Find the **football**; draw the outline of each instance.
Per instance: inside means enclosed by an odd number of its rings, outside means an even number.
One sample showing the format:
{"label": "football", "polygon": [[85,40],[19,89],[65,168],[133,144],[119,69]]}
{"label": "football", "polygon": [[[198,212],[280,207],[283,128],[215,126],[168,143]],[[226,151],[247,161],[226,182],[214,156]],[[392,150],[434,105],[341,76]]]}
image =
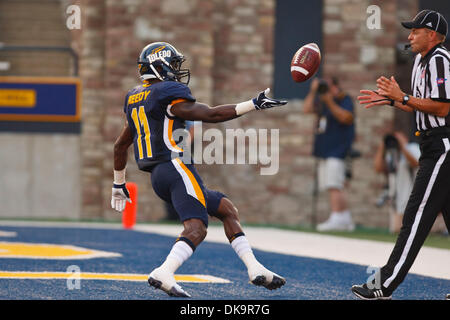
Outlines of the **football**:
{"label": "football", "polygon": [[295,82],[303,82],[311,78],[317,71],[320,65],[321,59],[321,55],[319,47],[314,43],[308,43],[297,50],[292,59],[291,64],[291,76]]}

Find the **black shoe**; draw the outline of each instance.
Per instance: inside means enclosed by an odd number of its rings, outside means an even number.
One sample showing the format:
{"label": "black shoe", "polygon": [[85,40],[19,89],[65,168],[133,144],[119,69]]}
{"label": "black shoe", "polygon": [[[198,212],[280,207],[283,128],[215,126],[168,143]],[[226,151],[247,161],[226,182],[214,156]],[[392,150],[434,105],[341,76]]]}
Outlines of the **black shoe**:
{"label": "black shoe", "polygon": [[286,282],[286,280],[280,276],[280,277],[274,274],[271,282],[267,282],[265,276],[257,276],[251,283],[257,286],[263,286],[268,289],[270,290],[274,290],[279,288],[283,286]]}
{"label": "black shoe", "polygon": [[391,299],[391,295],[387,295],[382,289],[370,289],[367,287],[367,283],[362,285],[356,285],[352,286],[351,291],[359,298],[365,300],[389,300]]}

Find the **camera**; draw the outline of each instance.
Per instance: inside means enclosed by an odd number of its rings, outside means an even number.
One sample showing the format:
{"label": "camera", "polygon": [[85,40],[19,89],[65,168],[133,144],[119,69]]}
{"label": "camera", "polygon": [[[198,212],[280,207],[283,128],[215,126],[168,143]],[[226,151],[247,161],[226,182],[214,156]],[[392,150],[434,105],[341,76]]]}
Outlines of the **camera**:
{"label": "camera", "polygon": [[328,84],[326,80],[320,79],[317,91],[319,95],[320,95],[324,94],[328,92],[329,88]]}
{"label": "camera", "polygon": [[384,138],[384,142],[385,150],[390,149],[399,149],[399,145],[398,141],[395,136],[391,135],[386,135]]}
{"label": "camera", "polygon": [[400,152],[398,140],[392,135],[386,135],[384,138],[385,156],[385,160],[387,167],[388,174],[389,173],[395,173],[397,170],[397,165],[399,160]]}

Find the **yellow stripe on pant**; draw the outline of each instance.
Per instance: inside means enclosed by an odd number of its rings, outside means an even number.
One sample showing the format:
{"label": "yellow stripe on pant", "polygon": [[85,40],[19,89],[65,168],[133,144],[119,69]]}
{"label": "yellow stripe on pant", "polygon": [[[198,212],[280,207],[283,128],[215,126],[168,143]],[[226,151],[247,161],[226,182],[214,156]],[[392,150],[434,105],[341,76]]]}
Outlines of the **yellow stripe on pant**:
{"label": "yellow stripe on pant", "polygon": [[[188,193],[195,197],[196,199],[200,201],[206,209],[206,205],[205,198],[201,189],[194,175],[179,158],[175,158],[177,159],[172,160],[177,170],[182,176],[186,186]],[[194,195],[189,192],[190,186],[192,187],[195,193],[195,195]],[[181,169],[182,171],[179,170]]]}

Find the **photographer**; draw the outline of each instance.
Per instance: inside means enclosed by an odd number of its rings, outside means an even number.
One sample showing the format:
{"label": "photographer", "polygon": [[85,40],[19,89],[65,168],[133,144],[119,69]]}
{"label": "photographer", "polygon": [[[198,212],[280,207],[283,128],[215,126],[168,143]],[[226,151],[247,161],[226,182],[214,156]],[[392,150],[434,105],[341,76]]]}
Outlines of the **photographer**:
{"label": "photographer", "polygon": [[409,141],[405,134],[399,131],[395,131],[392,135],[386,135],[380,144],[375,155],[374,166],[376,172],[385,174],[388,179],[388,198],[391,204],[389,230],[393,233],[398,233],[402,225],[403,214],[412,188],[419,164],[420,152],[419,144],[413,141]]}
{"label": "photographer", "polygon": [[316,226],[318,231],[330,231],[334,230],[343,231],[350,231],[354,230],[354,224],[348,206],[346,194],[344,190],[346,177],[345,163],[344,159],[350,153],[355,134],[353,104],[352,100],[348,94],[343,91],[339,85],[337,78],[325,79],[320,80],[316,78],[312,80],[310,91],[303,102],[303,109],[304,113],[313,113],[317,115],[317,124],[316,128],[313,155],[319,159],[318,168],[318,178],[319,190],[327,190],[328,192],[331,213],[328,220]]}

